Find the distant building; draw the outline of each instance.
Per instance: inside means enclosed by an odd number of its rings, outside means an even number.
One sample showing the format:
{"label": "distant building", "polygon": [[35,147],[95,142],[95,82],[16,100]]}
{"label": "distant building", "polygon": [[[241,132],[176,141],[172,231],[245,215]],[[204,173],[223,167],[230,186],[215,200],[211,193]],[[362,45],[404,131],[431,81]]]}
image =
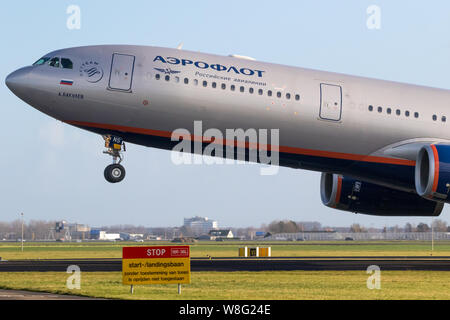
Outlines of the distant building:
{"label": "distant building", "polygon": [[218,229],[218,222],[215,220],[211,220],[206,217],[202,217],[196,216],[197,217],[190,218],[186,218],[185,217],[183,226],[184,226],[191,229],[194,235],[201,235],[208,234],[209,231],[212,230]]}
{"label": "distant building", "polygon": [[63,220],[55,222],[55,227],[50,228],[47,238],[49,240],[53,240],[57,239],[65,241],[80,240],[85,240],[88,234],[89,236],[90,228],[88,225],[82,224],[73,223],[69,223]]}
{"label": "distant building", "polygon": [[122,240],[120,233],[105,233],[104,236],[105,237],[99,240],[111,240],[109,241],[116,240]]}
{"label": "distant building", "polygon": [[129,240],[143,240],[144,238],[144,234],[135,234],[131,233],[133,234],[129,234]]}
{"label": "distant building", "polygon": [[68,224],[67,226],[69,229],[71,236],[72,239],[86,239],[86,238],[89,233],[91,229],[88,225],[82,224],[72,223],[74,224]]}
{"label": "distant building", "polygon": [[302,222],[298,222],[297,224],[301,230],[302,231],[317,231],[321,230],[322,227],[320,223],[315,221],[300,221]]}
{"label": "distant building", "polygon": [[131,235],[129,233],[121,232],[119,234],[119,238],[123,240],[127,241],[131,240]]}
{"label": "distant building", "polygon": [[146,239],[149,240],[155,240],[159,241],[163,239],[162,238],[161,236],[153,235],[147,235]]}
{"label": "distant building", "polygon": [[196,238],[198,240],[212,240],[210,235],[202,235]]}
{"label": "distant building", "polygon": [[90,238],[93,240],[116,240],[123,239],[120,233],[108,233],[105,231],[97,229],[91,229],[90,234]]}
{"label": "distant building", "polygon": [[99,229],[91,229],[90,234],[90,239],[95,240],[99,240],[104,237],[104,235],[106,232]]}
{"label": "distant building", "polygon": [[232,238],[234,237],[232,231],[228,229],[226,230],[210,230],[209,235],[211,238],[211,240],[214,240],[218,238]]}

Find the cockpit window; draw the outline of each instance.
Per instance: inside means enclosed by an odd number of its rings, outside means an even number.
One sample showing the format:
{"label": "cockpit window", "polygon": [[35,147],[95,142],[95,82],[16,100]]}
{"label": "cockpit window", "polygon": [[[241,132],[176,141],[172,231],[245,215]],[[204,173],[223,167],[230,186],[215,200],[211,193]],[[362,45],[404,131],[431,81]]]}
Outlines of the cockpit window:
{"label": "cockpit window", "polygon": [[34,66],[41,65],[45,63],[49,60],[50,60],[50,57],[43,57],[41,58],[32,65]]}
{"label": "cockpit window", "polygon": [[49,64],[50,66],[59,68],[60,66],[60,61],[59,57],[54,57],[56,58],[52,58],[49,62]]}
{"label": "cockpit window", "polygon": [[42,65],[47,63],[49,66],[57,68],[72,69],[73,69],[73,63],[70,59],[66,58],[52,57],[45,57],[41,58],[32,65],[35,66]]}
{"label": "cockpit window", "polygon": [[73,64],[71,60],[66,58],[61,58],[61,64],[63,68],[69,69],[73,69]]}

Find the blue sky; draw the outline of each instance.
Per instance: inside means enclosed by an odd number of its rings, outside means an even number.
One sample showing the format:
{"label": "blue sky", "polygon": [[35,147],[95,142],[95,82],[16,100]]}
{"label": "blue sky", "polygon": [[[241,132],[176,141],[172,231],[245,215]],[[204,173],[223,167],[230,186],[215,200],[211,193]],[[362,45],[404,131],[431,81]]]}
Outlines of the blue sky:
{"label": "blue sky", "polygon": [[[242,54],[264,61],[450,89],[450,1],[325,1],[256,1],[250,0],[206,1],[29,1],[17,0],[3,3],[0,15],[3,45],[0,54],[0,78],[4,79],[13,70],[32,63],[46,53],[59,48],[97,44],[131,44],[175,47],[182,41],[185,49],[223,55]],[[230,166],[175,166],[170,159],[170,152],[151,149],[129,144],[125,155],[126,179],[120,184],[111,185],[104,181],[103,169],[111,160],[102,154],[103,140],[99,136],[65,125],[29,107],[8,91],[3,80],[0,86],[0,133],[1,139],[0,176],[0,221],[16,220],[22,210],[26,219],[60,219],[93,225],[134,224],[149,226],[181,226],[184,217],[199,215],[217,219],[222,226],[258,226],[276,219],[291,219],[297,221],[318,221],[325,225],[348,226],[353,223],[361,223],[367,226],[404,225],[406,221],[430,223],[430,218],[389,218],[358,215],[332,210],[321,205],[319,190],[320,173],[281,168],[277,176],[260,176],[258,165]],[[66,27],[67,7],[73,4],[81,8],[81,30],[70,30]],[[369,30],[365,24],[369,16],[365,11],[371,4],[381,8],[381,30]],[[450,223],[449,209],[445,208],[440,218]]]}

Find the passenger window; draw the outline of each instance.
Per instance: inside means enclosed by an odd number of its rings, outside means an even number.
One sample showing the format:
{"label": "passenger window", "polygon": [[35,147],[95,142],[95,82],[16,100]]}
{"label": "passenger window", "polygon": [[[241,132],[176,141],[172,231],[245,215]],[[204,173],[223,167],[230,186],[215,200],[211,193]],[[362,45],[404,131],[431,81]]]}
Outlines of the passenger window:
{"label": "passenger window", "polygon": [[187,84],[189,83],[189,79],[188,78],[184,78],[184,83]]}
{"label": "passenger window", "polygon": [[254,89],[253,88],[249,88],[249,93],[252,94],[254,93]]}
{"label": "passenger window", "polygon": [[373,106],[371,105],[369,105],[368,109],[369,111],[373,111]]}
{"label": "passenger window", "polygon": [[71,60],[66,58],[61,58],[61,64],[63,68],[68,69],[73,69],[73,64]]}
{"label": "passenger window", "polygon": [[437,115],[433,115],[432,117],[433,121],[436,121],[437,119]]}
{"label": "passenger window", "polygon": [[268,96],[271,97],[272,96],[272,92],[270,89],[268,92]]}
{"label": "passenger window", "polygon": [[300,100],[300,95],[297,94],[295,97],[295,100],[298,101]]}
{"label": "passenger window", "polygon": [[291,98],[291,94],[289,93],[286,94],[286,99],[290,100]]}
{"label": "passenger window", "polygon": [[194,79],[194,85],[197,86],[198,84],[198,80],[196,79]]}
{"label": "passenger window", "polygon": [[442,120],[441,118],[442,122],[446,122],[446,116],[442,116]]}
{"label": "passenger window", "polygon": [[259,95],[263,95],[263,89],[259,89],[258,92]]}
{"label": "passenger window", "polygon": [[235,91],[235,85],[231,85],[230,87],[231,91]]}
{"label": "passenger window", "polygon": [[381,113],[382,111],[382,107],[378,107],[378,112]]}
{"label": "passenger window", "polygon": [[224,83],[222,83],[221,87],[224,91],[226,88],[226,84]]}
{"label": "passenger window", "polygon": [[415,112],[414,115],[415,118],[419,118],[419,113],[417,112]]}
{"label": "passenger window", "polygon": [[242,85],[240,88],[240,92],[242,92],[242,94],[245,90],[245,89]]}
{"label": "passenger window", "polygon": [[392,113],[392,109],[391,108],[387,108],[387,113],[390,114]]}
{"label": "passenger window", "polygon": [[49,64],[50,66],[59,68],[60,66],[60,59],[57,57],[53,58],[49,61]]}
{"label": "passenger window", "polygon": [[170,81],[170,76],[168,75],[166,75],[165,78],[166,81]]}
{"label": "passenger window", "polygon": [[160,80],[161,75],[159,73],[155,75],[155,79],[158,80]]}
{"label": "passenger window", "polygon": [[410,112],[409,111],[405,111],[405,116],[408,117],[410,116]]}
{"label": "passenger window", "polygon": [[400,116],[401,114],[401,112],[398,108],[396,111],[396,115]]}
{"label": "passenger window", "polygon": [[207,81],[203,81],[203,87],[207,87]]}
{"label": "passenger window", "polygon": [[212,88],[216,88],[217,87],[217,83],[215,82],[212,83]]}

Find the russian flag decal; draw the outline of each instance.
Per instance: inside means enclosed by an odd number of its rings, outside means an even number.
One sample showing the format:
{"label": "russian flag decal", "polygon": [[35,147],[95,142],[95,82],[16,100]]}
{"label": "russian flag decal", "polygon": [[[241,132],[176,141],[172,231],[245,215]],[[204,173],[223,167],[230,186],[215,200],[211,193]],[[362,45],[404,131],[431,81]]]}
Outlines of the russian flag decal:
{"label": "russian flag decal", "polygon": [[60,83],[60,85],[70,85],[70,87],[73,83],[73,81],[71,80],[61,80]]}

